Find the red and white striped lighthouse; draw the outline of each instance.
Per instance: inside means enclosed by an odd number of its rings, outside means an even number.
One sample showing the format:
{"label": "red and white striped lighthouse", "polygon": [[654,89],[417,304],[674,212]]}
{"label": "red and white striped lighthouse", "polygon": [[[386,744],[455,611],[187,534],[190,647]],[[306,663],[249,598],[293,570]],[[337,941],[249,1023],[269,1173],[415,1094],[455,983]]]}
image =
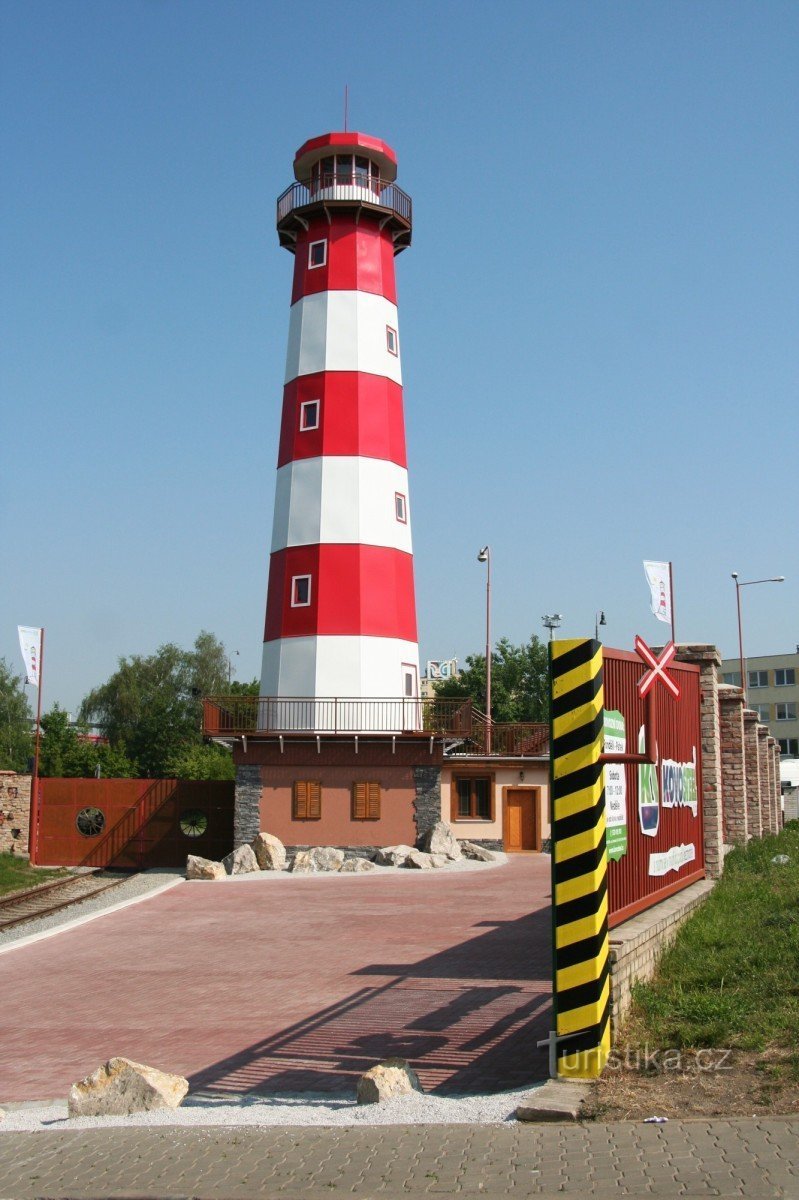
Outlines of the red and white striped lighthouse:
{"label": "red and white striped lighthouse", "polygon": [[278,199],[277,224],[280,241],[295,257],[266,614],[261,695],[276,697],[418,697],[418,653],[394,256],[411,243],[411,201],[396,185],[396,155],[384,142],[356,132],[330,133],[304,143],[294,159],[295,183]]}

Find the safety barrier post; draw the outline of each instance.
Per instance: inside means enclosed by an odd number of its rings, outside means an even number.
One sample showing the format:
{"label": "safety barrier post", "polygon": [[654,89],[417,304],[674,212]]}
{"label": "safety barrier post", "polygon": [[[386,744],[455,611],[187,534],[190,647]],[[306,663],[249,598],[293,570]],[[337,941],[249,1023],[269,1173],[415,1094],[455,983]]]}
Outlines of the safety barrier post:
{"label": "safety barrier post", "polygon": [[601,1073],[610,1052],[610,996],[604,775],[602,762],[604,717],[603,663],[601,642],[589,639],[552,641],[550,645],[551,712],[552,878],[553,918],[553,1001],[557,1039],[557,1076],[564,1078],[595,1078]]}

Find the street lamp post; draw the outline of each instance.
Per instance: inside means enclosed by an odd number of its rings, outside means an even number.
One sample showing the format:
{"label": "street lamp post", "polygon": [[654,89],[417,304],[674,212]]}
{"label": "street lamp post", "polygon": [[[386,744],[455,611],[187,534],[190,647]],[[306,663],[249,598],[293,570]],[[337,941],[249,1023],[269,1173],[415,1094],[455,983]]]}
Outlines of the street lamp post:
{"label": "street lamp post", "polygon": [[487,569],[486,584],[486,714],[488,723],[486,733],[486,750],[490,753],[491,735],[491,598],[491,553],[489,545],[485,545],[479,552],[477,557],[478,561],[486,563]]}
{"label": "street lamp post", "polygon": [[785,577],[781,576],[749,581],[740,581],[738,572],[733,572],[732,576],[736,589],[737,610],[739,645],[739,663],[741,675],[741,684],[744,694],[744,699],[748,706],[746,662],[744,658],[743,645],[741,599],[740,592],[742,587],[774,582],[779,583],[784,582]]}
{"label": "street lamp post", "polygon": [[607,625],[606,617],[604,611],[595,612],[595,640],[598,641],[599,633],[599,627]]}
{"label": "street lamp post", "polygon": [[564,616],[558,612],[553,614],[545,614],[542,618],[543,625],[549,629],[549,637],[550,643],[553,639],[554,630],[559,627]]}

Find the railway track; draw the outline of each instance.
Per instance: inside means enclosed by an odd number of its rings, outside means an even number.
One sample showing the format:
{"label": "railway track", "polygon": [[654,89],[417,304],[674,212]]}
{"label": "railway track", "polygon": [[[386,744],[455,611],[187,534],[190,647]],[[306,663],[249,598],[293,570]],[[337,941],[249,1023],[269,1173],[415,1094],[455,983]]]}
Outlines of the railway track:
{"label": "railway track", "polygon": [[130,874],[116,874],[101,870],[69,877],[40,885],[34,888],[0,897],[0,933],[22,923],[40,919],[67,907],[81,903],[118,886],[130,878]]}

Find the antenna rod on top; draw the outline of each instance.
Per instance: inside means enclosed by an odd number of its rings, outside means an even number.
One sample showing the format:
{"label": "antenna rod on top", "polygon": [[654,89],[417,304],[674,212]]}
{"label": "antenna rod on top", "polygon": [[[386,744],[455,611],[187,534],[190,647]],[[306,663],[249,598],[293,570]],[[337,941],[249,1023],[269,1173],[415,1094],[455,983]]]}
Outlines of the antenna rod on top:
{"label": "antenna rod on top", "polygon": [[345,85],[344,94],[344,132],[348,132],[348,85]]}

